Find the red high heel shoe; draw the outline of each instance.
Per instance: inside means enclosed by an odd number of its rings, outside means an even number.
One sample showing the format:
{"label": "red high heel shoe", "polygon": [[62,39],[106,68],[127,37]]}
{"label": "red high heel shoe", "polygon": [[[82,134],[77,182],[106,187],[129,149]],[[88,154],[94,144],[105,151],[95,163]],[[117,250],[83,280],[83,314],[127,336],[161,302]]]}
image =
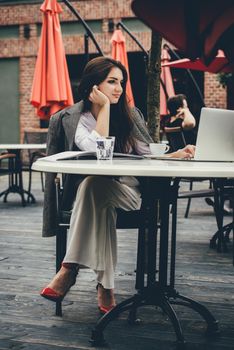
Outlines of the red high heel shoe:
{"label": "red high heel shoe", "polygon": [[[66,291],[62,294],[49,287],[44,287],[40,293],[41,296],[49,300],[56,302],[62,301],[72,286],[75,284],[77,275],[78,273],[78,269],[76,268],[69,269],[70,277],[70,281],[68,284]],[[59,270],[58,275],[60,272]]]}
{"label": "red high heel shoe", "polygon": [[40,292],[40,294],[41,296],[49,300],[56,302],[62,301],[69,290],[70,289],[69,287],[68,291],[64,294],[63,295],[58,293],[54,290],[52,288],[46,287]]}
{"label": "red high heel shoe", "polygon": [[107,307],[103,306],[102,305],[98,306],[99,311],[101,314],[105,314],[111,310],[117,305],[115,304],[116,305],[111,305]]}
{"label": "red high heel shoe", "polygon": [[[104,306],[102,303],[102,299],[101,301],[102,297],[100,292],[100,294],[98,293],[98,308],[101,314],[105,314],[114,308],[116,305],[115,300],[111,305],[107,306]],[[99,287],[101,289],[107,293],[112,293],[112,290],[108,289],[105,289],[99,282],[96,287],[97,291],[99,290]]]}

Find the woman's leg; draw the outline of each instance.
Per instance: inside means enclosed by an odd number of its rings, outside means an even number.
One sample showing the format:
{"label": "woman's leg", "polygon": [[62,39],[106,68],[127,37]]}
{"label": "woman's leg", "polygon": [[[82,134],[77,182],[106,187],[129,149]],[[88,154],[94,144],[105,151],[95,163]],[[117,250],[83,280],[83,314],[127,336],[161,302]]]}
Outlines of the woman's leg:
{"label": "woman's leg", "polygon": [[132,210],[139,209],[141,204],[140,191],[135,187],[130,187],[111,178],[99,176],[89,176],[82,182],[77,191],[77,195],[72,212],[69,234],[68,247],[64,262],[75,263],[80,265],[84,265],[91,268],[97,272],[98,278],[98,282],[102,284],[104,288],[109,289],[114,288],[114,271],[116,264],[117,249],[116,234],[116,208],[121,208],[125,210]]}
{"label": "woman's leg", "polygon": [[64,297],[70,288],[75,282],[74,274],[72,270],[77,272],[80,264],[92,268],[97,274],[97,280],[99,284],[98,291],[99,299],[110,305],[115,305],[113,292],[108,291],[105,296],[105,289],[110,290],[114,288],[114,271],[116,264],[117,251],[116,232],[116,212],[115,208],[121,208],[125,210],[135,210],[140,208],[141,202],[139,188],[126,186],[111,178],[95,176],[89,176],[79,186],[71,217],[68,246],[66,255],[62,267],[46,288],[41,292],[42,296],[54,301]]}
{"label": "woman's leg", "polygon": [[69,264],[63,263],[62,266],[59,271],[54,277],[48,285],[40,292],[41,296],[46,297],[44,298],[54,301],[64,300],[63,299],[71,287],[75,284],[77,275],[79,270],[79,266],[76,264]]}

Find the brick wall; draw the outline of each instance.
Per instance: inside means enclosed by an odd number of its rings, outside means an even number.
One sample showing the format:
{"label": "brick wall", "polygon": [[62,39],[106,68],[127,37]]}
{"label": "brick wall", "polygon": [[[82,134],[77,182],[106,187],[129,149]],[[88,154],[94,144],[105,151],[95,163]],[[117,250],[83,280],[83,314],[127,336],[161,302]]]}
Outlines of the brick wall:
{"label": "brick wall", "polygon": [[21,71],[20,78],[20,114],[21,116],[20,121],[21,129],[25,127],[39,127],[39,119],[40,118],[36,117],[35,109],[30,103],[30,95],[33,77],[36,58],[34,57],[22,57],[20,60],[20,73]]}
{"label": "brick wall", "polygon": [[[0,39],[0,58],[19,57],[20,61],[19,93],[20,97],[20,116],[21,142],[23,137],[23,128],[29,126],[39,126],[39,120],[35,113],[35,109],[30,104],[30,96],[37,53],[38,51],[39,39],[37,35],[37,23],[42,23],[42,14],[40,11],[41,4],[5,6],[1,6],[0,26],[15,25],[19,25],[19,39],[14,38]],[[104,32],[95,34],[95,38],[106,56],[111,54],[110,38],[113,34],[108,32],[108,19],[111,18],[115,24],[122,18],[126,17],[129,18],[134,17],[130,7],[131,0],[109,0],[107,5],[107,0],[91,0],[87,1],[71,1],[72,5],[76,8],[81,16],[86,20],[102,19],[102,31]],[[66,54],[80,54],[84,53],[84,40],[83,35],[71,35],[62,37]],[[60,17],[60,22],[76,21],[76,18],[66,6],[65,4],[61,3],[63,11]],[[149,49],[150,43],[150,33],[133,33],[143,44],[146,49]],[[139,49],[135,43],[130,38],[126,37],[127,51],[138,51]],[[29,25],[30,34],[28,39],[24,38],[25,25]],[[89,49],[89,53],[96,53],[96,48],[90,40]]]}
{"label": "brick wall", "polygon": [[[0,40],[0,58],[19,57],[20,61],[19,93],[20,97],[20,115],[21,139],[22,141],[23,128],[27,126],[39,126],[39,120],[35,113],[35,109],[29,103],[37,52],[38,50],[39,39],[37,35],[37,23],[42,23],[42,15],[40,11],[40,3],[27,5],[1,6],[0,26],[15,25],[19,25],[19,39],[15,39],[9,38]],[[122,18],[129,18],[134,17],[130,7],[131,0],[89,0],[85,1],[71,1],[72,5],[76,8],[82,17],[86,20],[102,19],[102,32],[94,35],[105,55],[110,55],[111,51],[110,40],[112,33],[108,33],[108,19],[112,19],[115,24]],[[226,102],[226,94],[224,90],[218,86],[218,82],[215,81],[215,75],[210,75],[206,74],[205,98],[207,105],[215,107],[215,106],[224,107]],[[66,54],[75,54],[84,53],[84,40],[83,35],[70,35],[63,38],[64,46]],[[133,32],[147,51],[150,47],[150,32]],[[61,3],[63,11],[60,17],[60,21],[76,21],[76,18],[66,6],[65,4]],[[132,39],[126,35],[126,44],[128,52],[140,50]],[[25,25],[29,25],[30,34],[28,39],[24,38],[25,30]],[[90,42],[89,49],[90,53],[96,52],[94,45]]]}
{"label": "brick wall", "polygon": [[226,88],[223,88],[219,83],[217,79],[216,74],[206,73],[205,74],[205,78],[204,95],[205,103],[207,107],[220,108],[226,108],[227,106],[227,93]]}

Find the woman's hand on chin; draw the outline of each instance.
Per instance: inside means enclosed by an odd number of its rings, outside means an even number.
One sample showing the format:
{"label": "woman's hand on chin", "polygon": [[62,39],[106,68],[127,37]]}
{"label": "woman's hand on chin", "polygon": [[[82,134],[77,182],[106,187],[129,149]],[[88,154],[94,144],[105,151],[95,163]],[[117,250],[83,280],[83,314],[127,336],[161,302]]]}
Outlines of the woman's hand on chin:
{"label": "woman's hand on chin", "polygon": [[177,158],[190,159],[194,157],[196,147],[193,145],[188,145],[182,149],[177,150],[177,151],[170,154],[170,157],[175,158]]}
{"label": "woman's hand on chin", "polygon": [[110,102],[107,96],[100,91],[97,86],[98,85],[94,85],[91,92],[89,96],[89,100],[94,104],[96,104],[100,106],[101,107],[107,104],[110,104]]}

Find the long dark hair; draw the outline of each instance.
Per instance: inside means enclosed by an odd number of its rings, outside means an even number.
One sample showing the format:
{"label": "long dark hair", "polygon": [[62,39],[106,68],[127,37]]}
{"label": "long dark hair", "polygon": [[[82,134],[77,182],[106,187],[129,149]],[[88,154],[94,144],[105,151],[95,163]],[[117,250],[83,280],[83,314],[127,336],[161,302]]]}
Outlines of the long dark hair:
{"label": "long dark hair", "polygon": [[131,132],[133,127],[133,123],[131,115],[131,111],[127,103],[126,88],[127,78],[128,80],[127,72],[124,66],[118,61],[105,57],[97,57],[88,62],[84,70],[78,89],[79,96],[84,102],[84,111],[89,111],[91,108],[91,103],[88,98],[92,89],[94,85],[98,85],[106,79],[111,69],[117,67],[122,71],[123,77],[123,82],[122,86],[123,90],[122,94],[117,104],[110,105],[110,120],[109,135],[116,137],[115,144],[115,151],[125,153],[129,151],[130,145],[134,149],[134,141],[131,136]]}

